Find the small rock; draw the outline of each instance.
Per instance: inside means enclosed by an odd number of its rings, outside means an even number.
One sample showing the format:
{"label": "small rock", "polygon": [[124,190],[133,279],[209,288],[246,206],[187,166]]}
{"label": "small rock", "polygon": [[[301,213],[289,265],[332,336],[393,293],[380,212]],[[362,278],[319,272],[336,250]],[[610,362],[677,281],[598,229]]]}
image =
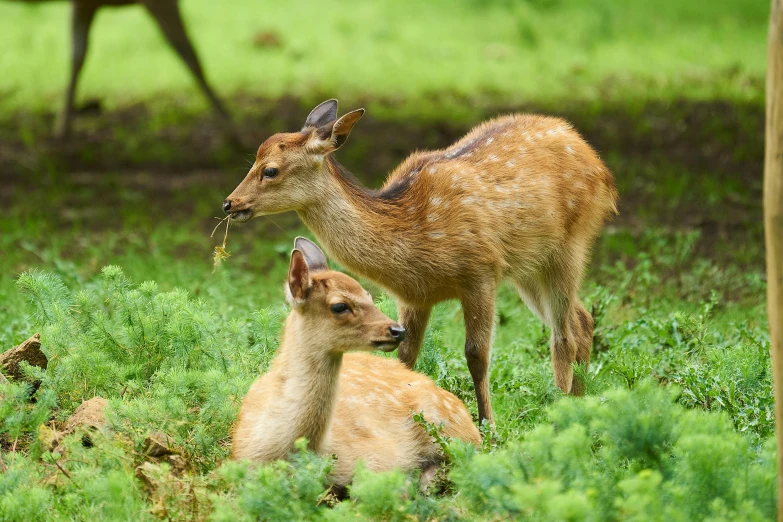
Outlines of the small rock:
{"label": "small rock", "polygon": [[144,454],[151,457],[161,457],[166,455],[170,455],[174,453],[168,443],[167,436],[161,432],[152,432],[146,438],[144,444]]}
{"label": "small rock", "polygon": [[135,468],[135,473],[136,477],[143,482],[143,483],[149,490],[153,490],[155,485],[155,478],[161,475],[162,473],[159,465],[149,462],[145,462]]}
{"label": "small rock", "polygon": [[20,380],[24,378],[19,365],[23,360],[32,366],[46,369],[48,364],[45,354],[41,351],[40,334],[36,334],[25,341],[18,346],[7,351],[0,356],[0,366],[5,374],[15,380]]}
{"label": "small rock", "polygon": [[105,409],[107,405],[106,399],[96,396],[89,400],[82,403],[64,423],[64,430],[69,434],[79,427],[84,427],[99,430],[106,426],[106,422]]}
{"label": "small rock", "polygon": [[188,468],[188,464],[186,460],[180,455],[172,454],[173,455],[166,456],[163,461],[170,464],[172,473],[176,476],[180,476],[186,472]]}

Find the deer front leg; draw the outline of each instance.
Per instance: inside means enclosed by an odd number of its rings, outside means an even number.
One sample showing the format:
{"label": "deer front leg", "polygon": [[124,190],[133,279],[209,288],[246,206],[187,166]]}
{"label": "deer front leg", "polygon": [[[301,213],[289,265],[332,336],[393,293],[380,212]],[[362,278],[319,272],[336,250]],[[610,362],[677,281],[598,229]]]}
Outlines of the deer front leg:
{"label": "deer front leg", "polygon": [[469,370],[473,380],[477,401],[480,425],[485,419],[494,427],[494,418],[491,404],[488,372],[489,370],[491,345],[493,332],[494,320],[495,285],[486,284],[464,295],[461,301],[463,309],[466,331],[465,354]]}
{"label": "deer front leg", "polygon": [[398,347],[398,357],[408,368],[413,369],[415,365],[420,350],[424,335],[431,312],[431,306],[412,306],[400,302],[398,303],[400,324],[406,329],[406,340]]}
{"label": "deer front leg", "polygon": [[187,35],[182,19],[177,0],[147,0],[143,3],[157,23],[166,39],[179,55],[196,79],[200,87],[220,117],[227,121],[231,119],[222,103],[212,90],[207,82],[196,53]]}
{"label": "deer front leg", "polygon": [[97,9],[95,5],[73,2],[72,7],[72,60],[70,76],[63,107],[58,115],[55,127],[55,136],[62,139],[67,138],[70,134],[73,119],[75,94],[79,75],[85,59],[88,46],[89,31]]}

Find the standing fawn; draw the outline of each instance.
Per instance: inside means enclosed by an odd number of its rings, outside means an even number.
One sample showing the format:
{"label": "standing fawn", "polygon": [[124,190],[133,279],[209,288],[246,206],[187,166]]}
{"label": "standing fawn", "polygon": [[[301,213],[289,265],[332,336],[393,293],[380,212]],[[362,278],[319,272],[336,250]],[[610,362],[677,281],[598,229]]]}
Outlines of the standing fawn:
{"label": "standing fawn", "polygon": [[[220,118],[228,123],[229,117],[223,105],[214,93],[207,82],[195,51],[186,33],[177,0],[71,0],[72,8],[71,34],[72,40],[72,58],[70,78],[66,91],[65,101],[56,123],[55,134],[61,138],[66,138],[70,134],[74,112],[74,103],[77,81],[87,53],[90,27],[99,8],[103,6],[118,6],[132,4],[143,4],[160,28],[165,38],[178,54],[195,78],[199,86]],[[29,3],[42,3],[50,0],[13,0]]]}
{"label": "standing fawn", "polygon": [[463,403],[452,394],[439,388],[427,377],[409,370],[397,360],[362,354],[344,354],[349,350],[393,350],[405,336],[406,331],[375,307],[369,294],[351,277],[328,269],[326,257],[315,244],[297,237],[290,263],[286,295],[292,310],[286,321],[281,345],[268,373],[256,380],[243,402],[233,437],[233,458],[260,462],[284,458],[291,453],[298,438],[306,437],[312,450],[324,455],[337,455],[336,464],[331,478],[335,484],[344,485],[350,481],[357,461],[363,459],[368,468],[375,471],[423,468],[428,475],[440,459],[439,448],[411,415],[420,411],[428,422],[443,424],[443,434],[480,445],[480,435]]}
{"label": "standing fawn", "polygon": [[244,222],[256,216],[294,210],[331,255],[350,270],[376,282],[397,298],[401,323],[407,332],[407,340],[399,346],[399,359],[413,369],[433,305],[443,300],[460,299],[466,326],[465,354],[476,392],[479,417],[493,423],[488,377],[496,289],[503,278],[510,281],[533,312],[551,328],[551,355],[556,385],[567,393],[582,394],[584,384],[573,376],[572,363],[589,364],[594,320],[579,301],[578,294],[590,249],[607,218],[616,213],[617,194],[612,174],[582,137],[565,121],[550,117],[517,114],[501,117],[481,124],[452,146],[442,150],[415,152],[393,171],[379,191],[365,188],[330,155],[342,145],[365,110],[359,109],[337,119],[337,102],[331,99],[313,109],[300,132],[275,134],[261,145],[247,177],[224,202],[223,208],[235,221]]}

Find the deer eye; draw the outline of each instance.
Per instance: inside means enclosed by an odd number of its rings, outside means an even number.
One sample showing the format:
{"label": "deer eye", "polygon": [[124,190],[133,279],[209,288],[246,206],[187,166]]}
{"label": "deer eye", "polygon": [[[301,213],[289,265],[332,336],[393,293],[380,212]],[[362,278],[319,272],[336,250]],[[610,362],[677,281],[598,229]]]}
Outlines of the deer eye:
{"label": "deer eye", "polygon": [[347,312],[351,310],[350,309],[349,306],[345,303],[335,303],[330,306],[331,311],[335,314],[342,314]]}
{"label": "deer eye", "polygon": [[277,176],[279,172],[277,168],[272,167],[268,167],[263,170],[263,176],[266,178],[274,178]]}

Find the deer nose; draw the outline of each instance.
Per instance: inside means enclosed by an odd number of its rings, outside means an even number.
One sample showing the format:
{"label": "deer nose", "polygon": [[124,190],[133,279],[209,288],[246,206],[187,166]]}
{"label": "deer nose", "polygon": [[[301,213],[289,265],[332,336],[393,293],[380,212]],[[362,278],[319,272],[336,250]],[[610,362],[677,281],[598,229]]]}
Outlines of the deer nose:
{"label": "deer nose", "polygon": [[230,213],[231,205],[231,201],[227,199],[224,202],[222,207],[225,213],[228,214]]}
{"label": "deer nose", "polygon": [[389,326],[389,332],[394,340],[400,342],[404,341],[406,337],[406,329],[401,326],[397,325]]}

